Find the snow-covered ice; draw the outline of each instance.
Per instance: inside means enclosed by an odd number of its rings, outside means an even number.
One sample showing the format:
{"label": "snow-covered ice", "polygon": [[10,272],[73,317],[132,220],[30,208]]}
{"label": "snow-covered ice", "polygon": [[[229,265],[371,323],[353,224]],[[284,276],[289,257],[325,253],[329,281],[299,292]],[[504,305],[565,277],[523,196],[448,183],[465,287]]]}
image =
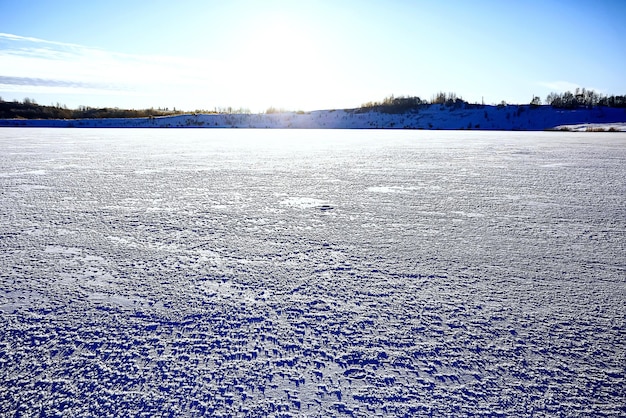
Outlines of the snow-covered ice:
{"label": "snow-covered ice", "polygon": [[274,130],[130,130],[6,129],[0,129],[0,409],[4,416],[533,416],[617,416],[626,415],[626,136],[621,133]]}

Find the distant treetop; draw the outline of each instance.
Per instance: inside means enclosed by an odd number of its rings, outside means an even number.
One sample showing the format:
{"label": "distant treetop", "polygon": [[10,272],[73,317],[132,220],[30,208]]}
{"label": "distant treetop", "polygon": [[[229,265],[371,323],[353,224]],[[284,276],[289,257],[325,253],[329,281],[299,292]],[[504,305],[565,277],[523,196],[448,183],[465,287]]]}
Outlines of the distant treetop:
{"label": "distant treetop", "polygon": [[558,93],[554,92],[549,94],[546,98],[545,103],[554,107],[559,108],[572,109],[580,107],[590,107],[601,106],[622,108],[626,107],[626,96],[606,96],[596,92],[593,90],[588,90],[584,88],[576,88],[574,93],[567,91],[563,93]]}

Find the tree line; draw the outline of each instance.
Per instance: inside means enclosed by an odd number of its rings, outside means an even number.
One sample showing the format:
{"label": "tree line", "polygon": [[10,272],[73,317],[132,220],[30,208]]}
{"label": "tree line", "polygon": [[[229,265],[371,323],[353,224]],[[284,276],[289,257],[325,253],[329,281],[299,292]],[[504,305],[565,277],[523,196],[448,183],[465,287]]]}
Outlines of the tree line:
{"label": "tree line", "polygon": [[576,88],[574,92],[567,91],[563,93],[558,93],[554,92],[549,94],[546,98],[545,103],[556,108],[573,109],[581,107],[593,107],[600,106],[607,107],[626,108],[626,96],[624,95],[619,96],[613,95],[609,96],[603,95],[594,91],[583,88]]}
{"label": "tree line", "polygon": [[432,96],[430,100],[425,100],[415,96],[397,96],[392,95],[385,98],[381,101],[372,101],[362,104],[356,111],[360,112],[371,111],[379,111],[385,113],[401,113],[433,105],[439,105],[452,108],[466,107],[478,107],[484,105],[475,104],[471,104],[464,100],[454,92],[447,92],[441,91]]}
{"label": "tree line", "polygon": [[[34,99],[26,97],[22,102],[16,100],[10,101],[5,101],[0,98],[0,119],[80,119],[161,117],[181,114],[185,112],[172,108],[144,109],[96,108],[85,106],[80,106],[76,109],[69,109],[64,105],[59,104],[46,106],[37,104]],[[461,108],[483,107],[484,103],[480,104],[476,103],[470,104],[455,93],[441,91],[432,96],[428,101],[416,96],[389,96],[380,101],[370,101],[353,110],[359,112],[379,111],[385,113],[401,113],[419,109],[426,106],[435,105],[451,108]],[[626,95],[604,95],[589,89],[578,88],[573,92],[567,91],[563,93],[553,92],[547,95],[544,104],[563,109],[575,109],[581,107],[607,107],[626,108]],[[226,108],[216,108],[212,111],[202,110],[196,110],[192,113],[216,114],[251,113],[249,109],[228,107]],[[533,96],[529,106],[539,106],[543,103],[538,96]],[[284,110],[271,107],[265,112],[269,114],[284,112]],[[498,106],[506,106],[506,102],[502,101]]]}
{"label": "tree line", "polygon": [[[467,108],[484,106],[484,103],[480,104],[476,103],[471,104],[464,100],[454,92],[439,92],[432,96],[430,100],[424,100],[416,96],[403,96],[395,97],[392,95],[385,98],[381,101],[371,101],[363,104],[356,111],[370,111],[374,110],[389,113],[400,113],[412,110],[417,110],[421,107],[433,105],[441,105],[447,107],[453,107],[457,108],[462,107]],[[556,108],[569,109],[573,109],[581,107],[607,107],[626,108],[626,95],[604,95],[589,89],[581,88],[577,88],[573,93],[569,91],[562,93],[553,92],[547,95],[544,104]],[[534,96],[529,104],[532,106],[539,106],[543,104],[541,100],[538,96]],[[507,102],[503,101],[497,106],[506,106]]]}
{"label": "tree line", "polygon": [[38,105],[35,100],[27,97],[22,102],[18,101],[3,101],[0,97],[0,119],[74,119],[127,118],[153,117],[174,115],[183,113],[181,111],[165,109],[143,109],[139,110],[133,109],[107,108],[94,108],[87,106],[80,106],[76,109],[70,109],[66,106],[58,103],[55,105]]}
{"label": "tree line", "polygon": [[4,101],[0,96],[0,119],[90,119],[113,118],[146,118],[165,116],[179,115],[184,113],[205,114],[251,114],[249,108],[217,107],[212,110],[198,109],[192,112],[178,110],[175,108],[123,109],[115,107],[110,107],[98,108],[86,106],[80,106],[76,109],[70,109],[65,105],[58,103],[54,105],[39,105],[34,99],[27,97],[20,101],[16,100],[10,101]]}

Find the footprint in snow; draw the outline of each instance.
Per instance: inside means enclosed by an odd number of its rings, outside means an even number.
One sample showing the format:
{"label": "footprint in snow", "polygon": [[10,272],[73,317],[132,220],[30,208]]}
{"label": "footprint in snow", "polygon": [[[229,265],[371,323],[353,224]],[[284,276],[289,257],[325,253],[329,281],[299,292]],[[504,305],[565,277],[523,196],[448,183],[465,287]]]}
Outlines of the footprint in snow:
{"label": "footprint in snow", "polygon": [[351,379],[364,379],[367,375],[366,371],[362,369],[353,368],[345,371],[344,374],[347,377]]}

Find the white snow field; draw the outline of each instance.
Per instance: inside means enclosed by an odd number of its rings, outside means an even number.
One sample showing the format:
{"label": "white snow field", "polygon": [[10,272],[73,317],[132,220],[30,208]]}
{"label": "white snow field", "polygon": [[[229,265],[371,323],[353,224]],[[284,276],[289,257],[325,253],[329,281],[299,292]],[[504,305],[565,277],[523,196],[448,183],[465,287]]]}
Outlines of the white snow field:
{"label": "white snow field", "polygon": [[317,130],[173,130],[0,128],[0,416],[64,416],[278,416],[626,416],[626,135],[622,133]]}

